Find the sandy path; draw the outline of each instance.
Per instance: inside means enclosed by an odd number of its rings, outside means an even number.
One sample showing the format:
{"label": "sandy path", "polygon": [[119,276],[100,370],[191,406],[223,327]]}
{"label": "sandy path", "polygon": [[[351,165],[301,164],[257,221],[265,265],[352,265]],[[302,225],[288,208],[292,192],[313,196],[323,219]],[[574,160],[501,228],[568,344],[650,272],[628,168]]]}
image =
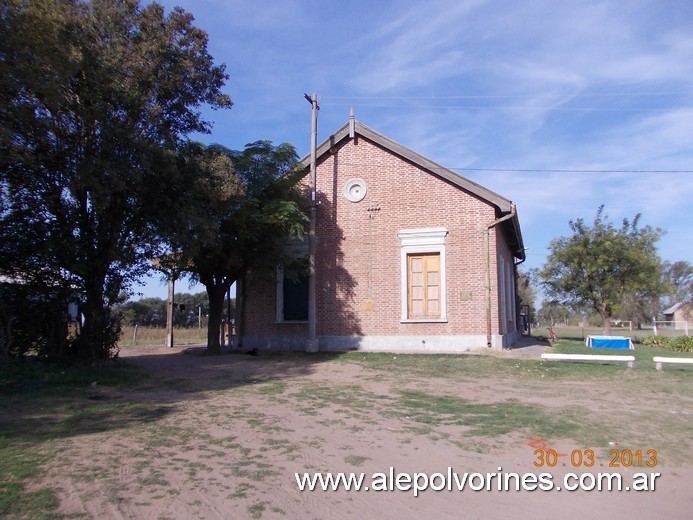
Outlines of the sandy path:
{"label": "sandy path", "polygon": [[[363,472],[368,476],[395,468],[396,472],[446,473],[448,467],[459,474],[466,472],[494,473],[499,470],[522,473],[547,471],[533,467],[535,447],[527,436],[510,436],[472,450],[465,445],[463,426],[445,426],[429,431],[390,410],[395,385],[408,384],[387,374],[378,374],[355,363],[332,361],[301,363],[289,358],[262,359],[241,355],[207,357],[177,349],[137,348],[123,352],[125,358],[167,379],[148,387],[125,390],[99,389],[105,398],[125,401],[146,399],[161,409],[155,419],[125,428],[76,436],[56,444],[57,459],[43,482],[60,488],[61,513],[86,515],[91,518],[197,518],[201,519],[228,518],[517,518],[688,518],[693,505],[691,466],[656,466],[660,474],[655,492],[477,491],[425,491],[415,498],[412,491],[299,491],[294,472]],[[469,381],[435,380],[436,392],[461,395],[470,400],[488,400],[488,394]],[[578,447],[568,440],[550,445],[560,453],[569,453]],[[570,468],[559,466],[551,471],[557,483]],[[629,483],[635,468],[623,468],[624,481]],[[538,402],[543,400],[529,393],[515,398]]]}

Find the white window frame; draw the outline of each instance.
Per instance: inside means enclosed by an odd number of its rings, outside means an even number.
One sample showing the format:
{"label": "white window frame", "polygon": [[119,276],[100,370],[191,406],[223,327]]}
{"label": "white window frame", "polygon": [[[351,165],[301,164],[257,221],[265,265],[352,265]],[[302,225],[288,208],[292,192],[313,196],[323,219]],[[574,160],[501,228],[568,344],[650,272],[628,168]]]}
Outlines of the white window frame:
{"label": "white window frame", "polygon": [[[400,323],[447,322],[446,305],[446,269],[445,238],[449,232],[446,228],[438,227],[436,228],[407,229],[398,231],[401,249],[400,285],[401,305]],[[440,260],[440,318],[424,318],[410,319],[408,313],[408,256],[412,254],[439,254]]]}

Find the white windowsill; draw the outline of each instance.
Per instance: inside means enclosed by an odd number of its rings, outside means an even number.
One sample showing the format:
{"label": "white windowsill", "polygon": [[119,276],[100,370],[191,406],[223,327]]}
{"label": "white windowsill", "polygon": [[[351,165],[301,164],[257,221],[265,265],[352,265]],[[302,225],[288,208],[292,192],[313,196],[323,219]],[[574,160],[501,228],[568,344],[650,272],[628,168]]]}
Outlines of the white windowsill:
{"label": "white windowsill", "polygon": [[432,319],[402,319],[401,318],[400,323],[446,323],[449,321],[448,320],[444,318],[440,318],[436,319],[430,318]]}

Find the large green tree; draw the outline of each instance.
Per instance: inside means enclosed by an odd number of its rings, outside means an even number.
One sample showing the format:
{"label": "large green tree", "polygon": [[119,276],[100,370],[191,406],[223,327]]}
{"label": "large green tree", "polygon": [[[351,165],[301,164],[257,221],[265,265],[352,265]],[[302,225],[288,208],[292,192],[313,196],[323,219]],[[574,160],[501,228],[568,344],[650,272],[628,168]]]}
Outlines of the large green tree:
{"label": "large green tree", "polygon": [[231,101],[221,90],[227,77],[223,66],[215,65],[207,49],[207,35],[193,25],[193,16],[176,7],[168,16],[157,2],[142,7],[137,0],[3,0],[0,9],[0,264],[0,271],[30,283],[63,285],[79,292],[83,301],[84,327],[72,354],[92,360],[110,356],[119,324],[109,310],[123,289],[142,272],[157,240],[153,220],[157,212],[175,212],[170,191],[177,189],[176,152],[188,133],[209,131],[210,124],[202,118],[199,107],[204,104],[217,108],[231,107]]}
{"label": "large green tree", "polygon": [[598,209],[591,227],[581,219],[568,222],[572,232],[571,236],[554,239],[549,246],[550,253],[541,274],[548,298],[567,305],[590,307],[601,316],[605,333],[610,334],[612,317],[618,313],[622,304],[630,297],[647,296],[662,290],[660,267],[660,262],[655,245],[664,232],[660,229],[639,225],[640,215],[636,215],[633,220],[624,219],[620,227],[614,226],[608,219],[603,206]]}
{"label": "large green tree", "polygon": [[261,274],[291,260],[287,255],[287,239],[302,237],[307,223],[306,200],[299,181],[305,176],[305,169],[299,166],[295,148],[289,144],[273,145],[268,141],[258,141],[247,145],[243,151],[233,151],[219,145],[204,146],[192,144],[181,156],[180,171],[185,173],[189,189],[181,197],[178,217],[184,220],[186,225],[169,227],[171,249],[168,258],[173,265],[192,273],[193,277],[205,286],[209,299],[208,330],[208,353],[220,353],[220,327],[223,314],[224,297],[233,283],[240,280],[249,271]]}

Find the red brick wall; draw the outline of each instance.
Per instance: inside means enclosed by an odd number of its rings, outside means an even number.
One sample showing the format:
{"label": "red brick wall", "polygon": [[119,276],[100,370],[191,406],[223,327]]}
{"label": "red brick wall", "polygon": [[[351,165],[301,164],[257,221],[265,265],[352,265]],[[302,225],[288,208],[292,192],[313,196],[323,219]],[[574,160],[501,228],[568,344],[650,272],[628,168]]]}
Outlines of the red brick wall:
{"label": "red brick wall", "polygon": [[[391,154],[358,135],[355,140],[346,140],[319,164],[317,170],[317,188],[319,204],[317,212],[317,288],[317,332],[319,336],[383,335],[486,335],[486,286],[485,228],[496,218],[494,206]],[[400,264],[401,247],[398,233],[401,229],[446,227],[446,279],[447,323],[400,323],[401,313]],[[305,335],[308,327],[303,324],[276,324],[275,282],[265,280],[249,284],[246,299],[245,334],[250,335]],[[509,263],[513,261],[501,230],[497,228],[491,236],[491,284],[497,286],[497,247]],[[343,195],[343,187],[352,178],[364,179],[368,189],[365,199],[357,203],[350,202]],[[498,334],[498,293],[492,293],[493,334]]]}

